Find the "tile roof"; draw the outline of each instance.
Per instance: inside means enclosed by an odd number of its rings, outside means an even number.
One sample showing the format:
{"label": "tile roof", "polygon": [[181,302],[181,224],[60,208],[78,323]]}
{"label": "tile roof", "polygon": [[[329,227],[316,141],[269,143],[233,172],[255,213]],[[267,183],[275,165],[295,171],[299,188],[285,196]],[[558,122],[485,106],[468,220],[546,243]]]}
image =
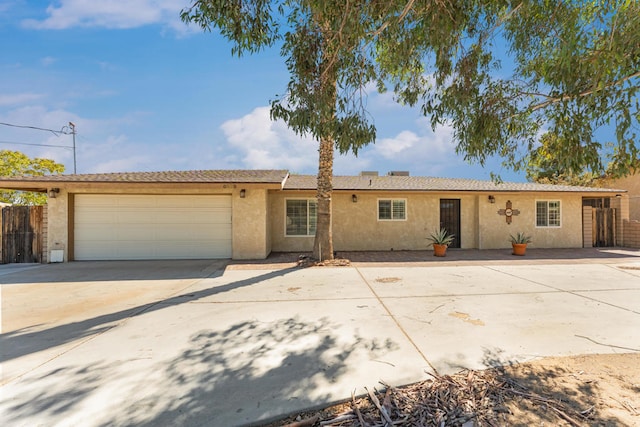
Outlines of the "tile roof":
{"label": "tile roof", "polygon": [[[626,192],[626,190],[530,183],[506,183],[496,184],[491,181],[486,181],[467,179],[382,175],[384,176],[333,176],[334,190],[367,191],[434,191],[537,192],[584,192],[615,193]],[[235,183],[282,184],[289,172],[285,170],[194,170],[185,171],[133,172],[90,174],[73,174],[13,177],[0,177],[0,182],[31,183],[45,185],[49,183],[206,183]],[[316,190],[316,175],[291,175],[285,180],[284,190]]]}
{"label": "tile roof", "polygon": [[287,170],[194,170],[192,171],[133,172],[90,174],[72,174],[37,176],[9,177],[0,177],[0,181],[40,182],[63,183],[82,183],[89,182],[94,183],[98,182],[105,183],[273,183],[281,184],[288,174]]}
{"label": "tile roof", "polygon": [[[333,186],[334,190],[383,191],[475,191],[508,192],[514,191],[523,192],[603,192],[607,193],[626,192],[623,190],[607,189],[601,188],[529,183],[503,183],[497,184],[492,181],[485,181],[468,179],[446,178],[399,176],[333,176]],[[316,190],[316,176],[308,175],[291,175],[287,180],[284,187],[285,190]]]}

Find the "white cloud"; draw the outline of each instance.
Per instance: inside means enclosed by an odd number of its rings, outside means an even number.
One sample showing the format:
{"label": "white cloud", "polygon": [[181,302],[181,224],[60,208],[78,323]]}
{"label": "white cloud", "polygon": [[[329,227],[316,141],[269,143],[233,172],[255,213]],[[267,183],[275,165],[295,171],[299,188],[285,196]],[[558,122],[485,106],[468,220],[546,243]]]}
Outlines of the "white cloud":
{"label": "white cloud", "polygon": [[52,56],[48,56],[41,59],[41,61],[42,65],[46,67],[53,65],[56,61],[57,63],[57,58],[51,57]]}
{"label": "white cloud", "polygon": [[[122,158],[108,160],[97,164],[91,168],[91,173],[102,173],[125,172],[134,171],[139,170],[139,165],[146,163],[147,158],[140,156],[136,156],[132,157]],[[68,172],[72,172],[71,170]]]}
{"label": "white cloud", "polygon": [[30,28],[43,29],[64,29],[76,27],[97,27],[117,29],[133,28],[153,24],[161,24],[176,27],[183,26],[180,22],[179,14],[182,9],[189,6],[188,0],[141,0],[119,1],[71,0],[60,0],[57,5],[49,5],[46,10],[48,17],[41,21],[32,19],[23,21],[23,25]]}
{"label": "white cloud", "polygon": [[403,108],[400,104],[396,102],[394,92],[388,90],[383,93],[379,93],[376,85],[373,81],[364,86],[364,91],[367,95],[367,107],[373,109],[383,110],[396,109]]}
{"label": "white cloud", "polygon": [[383,174],[393,170],[405,170],[416,176],[456,176],[459,168],[465,166],[464,162],[455,152],[455,146],[452,141],[453,130],[449,126],[444,126],[432,131],[427,119],[419,119],[413,123],[410,129],[401,130],[395,136],[378,139],[376,143],[363,148],[357,157],[351,154],[347,156],[336,159],[336,174],[347,174],[352,175],[364,170],[373,170]]}
{"label": "white cloud", "polygon": [[[409,170],[412,175],[439,175],[462,164],[460,157],[455,154],[455,147],[452,141],[453,128],[446,126],[440,127],[434,133],[430,128],[429,121],[423,118],[415,121],[411,130],[406,129],[399,132],[393,137],[381,138],[375,143],[361,149],[357,158],[354,154],[340,155],[336,153],[334,161],[334,174],[339,175],[355,175],[364,170],[377,170],[383,174],[391,170]],[[269,117],[269,107],[259,107],[243,117],[225,122],[221,127],[229,144],[240,152],[238,167],[247,168],[284,168],[296,173],[316,174],[318,164],[317,143],[310,137],[303,138],[296,135],[281,121],[272,122]]]}
{"label": "white cloud", "polygon": [[453,129],[449,126],[439,126],[434,133],[431,129],[426,119],[421,119],[416,122],[417,126],[416,131],[410,130],[403,130],[394,137],[381,139],[375,144],[374,149],[376,154],[390,160],[408,162],[429,162],[440,161],[455,154],[455,147],[452,142],[453,136]]}
{"label": "white cloud", "polygon": [[248,114],[239,119],[229,120],[222,124],[221,128],[230,144],[241,152],[243,167],[250,168],[263,168],[288,169],[294,172],[309,173],[314,170],[317,163],[317,143],[310,137],[302,137],[297,135],[292,131],[281,121],[271,121],[269,113],[269,107],[258,107]]}
{"label": "white cloud", "polygon": [[420,141],[420,137],[415,133],[411,131],[403,131],[393,138],[385,138],[376,143],[375,150],[381,155],[386,158],[391,159],[409,150],[417,145]]}

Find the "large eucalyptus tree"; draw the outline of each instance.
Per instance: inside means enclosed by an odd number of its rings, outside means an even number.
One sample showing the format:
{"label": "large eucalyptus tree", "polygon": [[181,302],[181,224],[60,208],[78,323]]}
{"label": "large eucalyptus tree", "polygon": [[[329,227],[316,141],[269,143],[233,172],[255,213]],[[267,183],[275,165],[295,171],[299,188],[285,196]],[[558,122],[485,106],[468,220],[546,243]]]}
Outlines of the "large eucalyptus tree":
{"label": "large eucalyptus tree", "polygon": [[232,54],[243,55],[278,45],[291,77],[285,94],[272,101],[271,118],[284,120],[296,133],[312,135],[319,143],[317,231],[314,246],[315,258],[332,259],[331,204],[334,149],[357,154],[359,149],[375,140],[376,130],[366,109],[364,88],[374,82],[380,92],[391,88],[399,102],[421,106],[424,114],[430,117],[434,126],[444,123],[452,124],[458,151],[471,161],[484,162],[488,156],[501,155],[507,167],[522,168],[544,130],[555,133],[566,143],[557,155],[569,169],[602,169],[603,144],[593,137],[594,128],[613,121],[618,135],[612,158],[620,171],[625,172],[638,153],[634,130],[639,118],[637,94],[640,65],[640,27],[637,1],[462,0],[197,0],[181,14],[184,21],[197,24],[206,31],[216,30],[233,43]]}

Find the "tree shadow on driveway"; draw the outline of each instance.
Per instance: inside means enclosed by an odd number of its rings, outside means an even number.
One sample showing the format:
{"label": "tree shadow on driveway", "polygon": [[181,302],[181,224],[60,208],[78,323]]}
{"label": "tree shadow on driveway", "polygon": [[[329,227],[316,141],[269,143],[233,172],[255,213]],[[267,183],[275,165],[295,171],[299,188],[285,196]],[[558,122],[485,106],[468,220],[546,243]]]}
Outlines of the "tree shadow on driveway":
{"label": "tree shadow on driveway", "polygon": [[[65,344],[98,335],[116,326],[125,319],[160,310],[170,307],[194,301],[236,289],[251,286],[270,279],[286,275],[296,268],[272,271],[255,277],[215,286],[206,289],[170,296],[162,300],[83,320],[36,331],[20,330],[0,334],[0,364],[20,357]],[[222,275],[222,270],[217,270],[207,276],[201,276],[202,280]]]}
{"label": "tree shadow on driveway", "polygon": [[379,343],[377,339],[364,338],[356,332],[340,336],[339,325],[326,317],[309,321],[297,317],[262,321],[254,320],[240,321],[223,328],[200,330],[191,335],[186,346],[168,359],[141,364],[133,359],[115,362],[57,367],[38,375],[32,375],[13,385],[13,398],[2,404],[3,418],[11,424],[52,425],[60,422],[84,425],[120,426],[195,425],[225,426],[244,425],[280,417],[286,413],[329,403],[335,400],[335,395],[349,393],[337,384],[348,372],[347,367],[362,359],[379,358],[399,348],[392,342]]}

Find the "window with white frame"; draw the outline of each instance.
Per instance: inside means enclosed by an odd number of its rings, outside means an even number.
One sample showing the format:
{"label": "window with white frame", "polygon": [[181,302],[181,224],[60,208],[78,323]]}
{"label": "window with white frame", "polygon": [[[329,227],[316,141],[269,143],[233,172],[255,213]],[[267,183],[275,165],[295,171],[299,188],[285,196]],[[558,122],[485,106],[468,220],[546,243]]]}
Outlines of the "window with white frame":
{"label": "window with white frame", "polygon": [[561,227],[561,216],[560,201],[536,201],[536,227]]}
{"label": "window with white frame", "polygon": [[378,220],[383,221],[402,221],[406,220],[406,199],[378,199]]}
{"label": "window with white frame", "polygon": [[316,234],[317,214],[317,201],[313,199],[286,199],[286,209],[285,218],[286,222],[285,227],[285,234],[288,236],[312,236]]}

